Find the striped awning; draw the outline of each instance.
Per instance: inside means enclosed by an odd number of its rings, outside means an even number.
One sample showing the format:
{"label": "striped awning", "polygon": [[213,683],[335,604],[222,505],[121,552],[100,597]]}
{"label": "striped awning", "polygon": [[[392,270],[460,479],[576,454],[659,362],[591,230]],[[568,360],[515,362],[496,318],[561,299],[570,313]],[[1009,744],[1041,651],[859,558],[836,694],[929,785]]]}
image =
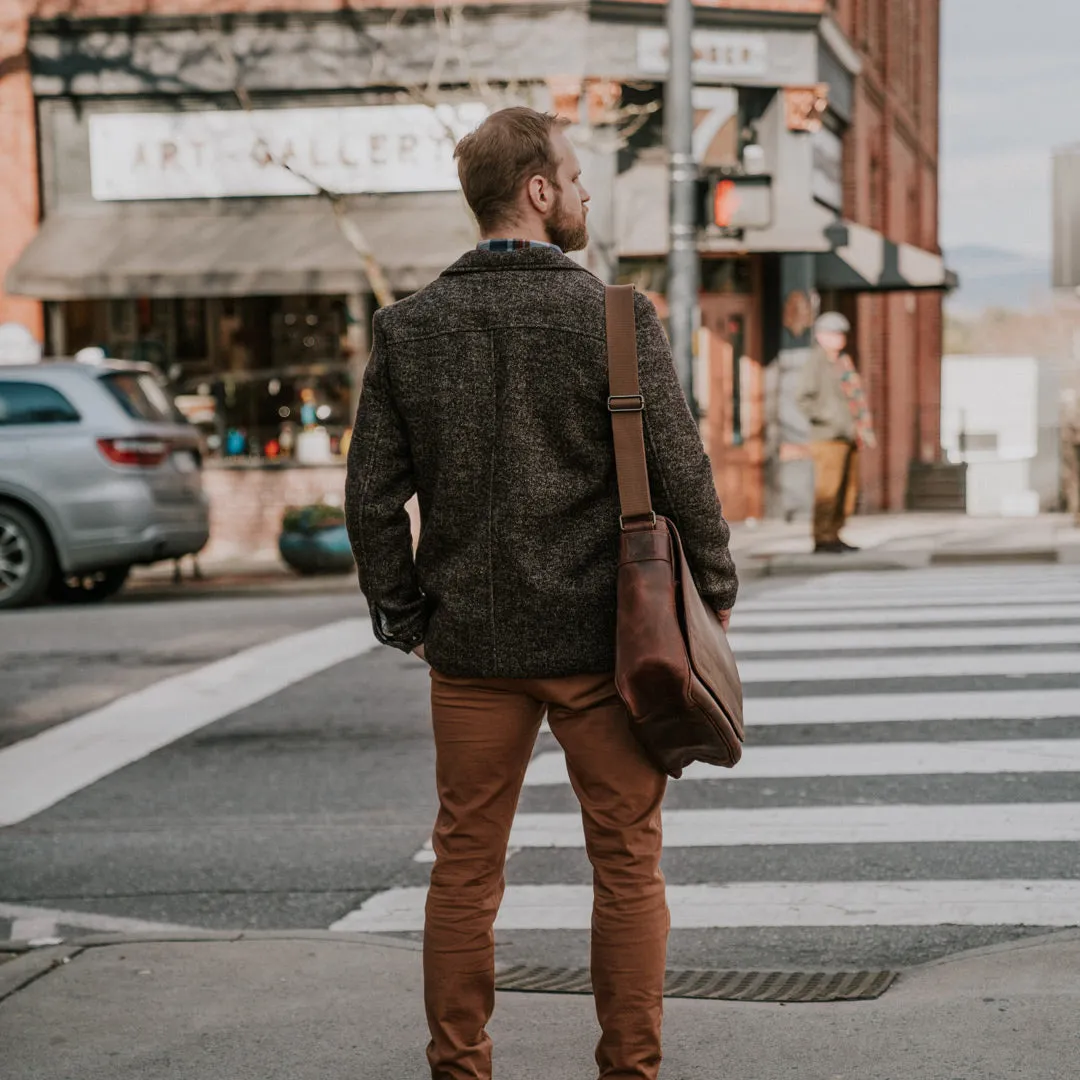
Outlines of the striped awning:
{"label": "striped awning", "polygon": [[892,242],[876,230],[843,220],[828,228],[825,233],[832,245],[832,250],[816,254],[817,289],[825,290],[884,292],[897,291],[950,291],[958,286],[958,277],[947,268],[941,255],[907,244]]}

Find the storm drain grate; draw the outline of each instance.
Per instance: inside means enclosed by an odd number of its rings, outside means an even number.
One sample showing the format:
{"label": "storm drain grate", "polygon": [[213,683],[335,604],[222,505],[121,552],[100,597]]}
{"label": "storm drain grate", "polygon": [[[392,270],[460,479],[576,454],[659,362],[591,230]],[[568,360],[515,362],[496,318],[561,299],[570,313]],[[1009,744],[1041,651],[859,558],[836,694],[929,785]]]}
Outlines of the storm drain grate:
{"label": "storm drain grate", "polygon": [[[779,1003],[822,1003],[873,999],[881,996],[894,982],[899,973],[890,971],[824,972],[675,970],[666,972],[665,997]],[[591,979],[587,969],[515,965],[502,970],[497,977],[497,988],[501,991],[570,994],[591,994]]]}

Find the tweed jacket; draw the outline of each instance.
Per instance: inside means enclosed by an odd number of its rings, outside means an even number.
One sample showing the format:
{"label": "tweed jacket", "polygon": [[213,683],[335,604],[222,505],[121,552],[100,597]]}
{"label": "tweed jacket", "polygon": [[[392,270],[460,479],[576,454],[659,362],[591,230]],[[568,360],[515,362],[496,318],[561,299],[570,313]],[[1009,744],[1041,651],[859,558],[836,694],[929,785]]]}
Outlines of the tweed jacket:
{"label": "tweed jacket", "polygon": [[[541,678],[613,671],[619,514],[608,396],[603,283],[557,250],[533,249],[507,253],[470,251],[422,291],[378,312],[349,454],[345,510],[359,577],[379,640],[406,651],[423,642],[428,662],[441,673],[466,677]],[[738,584],[708,459],[678,383],[664,331],[649,300],[636,296],[637,339],[650,480],[655,510],[676,522],[700,592],[718,610],[732,607]],[[415,556],[405,504],[418,494],[421,525]]]}

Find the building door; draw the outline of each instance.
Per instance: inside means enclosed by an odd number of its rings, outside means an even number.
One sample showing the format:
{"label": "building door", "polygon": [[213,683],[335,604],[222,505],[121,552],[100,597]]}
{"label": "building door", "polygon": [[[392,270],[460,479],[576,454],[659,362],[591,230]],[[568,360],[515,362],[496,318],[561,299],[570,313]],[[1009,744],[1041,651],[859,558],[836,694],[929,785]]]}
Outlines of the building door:
{"label": "building door", "polygon": [[753,295],[702,295],[700,302],[702,326],[699,386],[707,389],[706,394],[699,394],[705,445],[711,458],[715,482],[727,519],[737,521],[764,516],[764,472],[766,424],[759,321]]}

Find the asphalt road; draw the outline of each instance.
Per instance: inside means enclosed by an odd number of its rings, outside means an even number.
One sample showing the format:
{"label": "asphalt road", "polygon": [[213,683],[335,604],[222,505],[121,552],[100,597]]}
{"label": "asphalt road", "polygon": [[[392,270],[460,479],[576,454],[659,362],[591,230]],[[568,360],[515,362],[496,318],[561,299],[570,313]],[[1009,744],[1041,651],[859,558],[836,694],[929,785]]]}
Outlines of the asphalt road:
{"label": "asphalt road", "polygon": [[[672,891],[671,965],[679,968],[902,966],[962,949],[1080,922],[1080,688],[1080,648],[1068,640],[1080,623],[1080,585],[1066,567],[983,567],[836,576],[749,584],[732,628],[747,672],[749,737],[744,770],[673,782],[667,799],[669,843],[664,866]],[[348,928],[414,935],[428,867],[422,854],[434,814],[433,757],[427,714],[428,673],[421,661],[372,645],[354,586],[323,594],[121,603],[0,615],[0,786],[0,822],[0,938],[175,926],[220,929]],[[520,810],[524,832],[508,865],[507,923],[498,936],[503,961],[586,964],[589,875],[570,786],[542,768],[556,744],[543,733]],[[925,648],[898,631],[953,631],[946,644]],[[258,701],[260,671],[289,685]],[[519,902],[532,895],[545,911],[542,927]],[[345,638],[348,658],[338,659],[325,643]],[[89,748],[80,730],[99,732]]]}

